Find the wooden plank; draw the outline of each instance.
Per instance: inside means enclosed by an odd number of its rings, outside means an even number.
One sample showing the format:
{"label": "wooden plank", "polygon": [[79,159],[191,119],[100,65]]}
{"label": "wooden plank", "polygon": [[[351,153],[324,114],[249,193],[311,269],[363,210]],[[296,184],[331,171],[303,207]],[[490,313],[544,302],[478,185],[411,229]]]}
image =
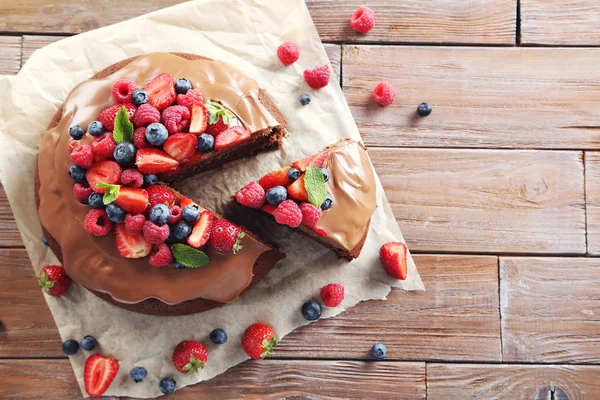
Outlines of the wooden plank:
{"label": "wooden plank", "polygon": [[586,201],[587,244],[588,253],[594,255],[600,255],[600,152],[585,152],[585,179]]}
{"label": "wooden plank", "polygon": [[22,45],[22,65],[27,61],[34,51],[47,45],[53,43],[66,37],[67,36],[50,36],[28,35],[24,35]]}
{"label": "wooden plank", "polygon": [[493,399],[580,400],[600,398],[600,366],[513,365],[427,364],[427,392],[429,400],[446,399]]}
{"label": "wooden plank", "polygon": [[[327,54],[332,65],[333,71],[338,79],[338,82],[341,78],[341,46],[336,44],[331,44],[325,43],[324,46]],[[341,80],[340,83],[341,85]]]}
{"label": "wooden plank", "polygon": [[484,252],[495,253],[545,253],[549,254],[586,253],[582,153],[557,151],[549,152],[540,151],[405,149],[391,149],[371,148],[369,152],[410,249],[422,251]]}
{"label": "wooden plank", "polygon": [[[343,85],[346,97],[366,143],[378,146],[433,147],[538,148],[565,149],[597,149],[600,145],[600,108],[591,106],[597,102],[600,83],[600,70],[597,66],[600,49],[538,48],[406,47],[376,46],[343,46]],[[378,81],[390,81],[397,91],[396,101],[390,106],[382,108],[371,99],[371,94]],[[433,105],[433,113],[426,118],[419,117],[415,110],[422,101]]]}
{"label": "wooden plank", "polygon": [[600,284],[600,260],[581,258],[501,258],[500,262],[503,353],[504,361],[579,363],[600,363]]}
{"label": "wooden plank", "polygon": [[[13,36],[0,36],[0,74],[15,74],[19,71],[21,63],[21,37]],[[3,7],[0,4],[0,9]],[[0,15],[2,15],[1,10]]]}
{"label": "wooden plank", "polygon": [[17,227],[16,222],[9,204],[8,200],[1,184],[0,185],[0,247],[8,247],[23,246],[23,242]]}
{"label": "wooden plank", "polygon": [[529,45],[541,44],[558,45],[600,45],[600,3],[596,0],[520,0],[521,24],[521,43]]}

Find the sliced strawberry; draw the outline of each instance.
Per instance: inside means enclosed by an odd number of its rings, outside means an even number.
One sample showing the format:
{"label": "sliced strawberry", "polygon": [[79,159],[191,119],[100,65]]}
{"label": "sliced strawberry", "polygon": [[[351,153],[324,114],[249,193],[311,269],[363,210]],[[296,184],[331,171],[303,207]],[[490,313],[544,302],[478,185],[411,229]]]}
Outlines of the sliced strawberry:
{"label": "sliced strawberry", "polygon": [[192,232],[187,239],[188,244],[193,247],[198,248],[206,244],[210,237],[211,230],[213,218],[213,213],[207,211],[203,211],[199,219],[193,228]]}
{"label": "sliced strawberry", "polygon": [[184,133],[179,133],[169,136],[163,146],[164,151],[175,159],[180,163],[185,163],[190,161],[196,151],[197,145],[198,144],[196,136]]}
{"label": "sliced strawberry", "polygon": [[277,208],[277,206],[267,203],[261,207],[261,210],[269,214],[273,215],[275,211]]}
{"label": "sliced strawberry", "polygon": [[380,259],[383,267],[387,274],[392,277],[397,279],[404,280],[407,278],[407,249],[406,245],[400,242],[387,242],[380,249]]}
{"label": "sliced strawberry", "polygon": [[235,145],[249,139],[251,134],[244,128],[240,126],[236,126],[226,130],[217,136],[215,140],[214,146],[214,150],[218,150]]}
{"label": "sliced strawberry", "polygon": [[117,198],[114,203],[124,210],[132,214],[139,214],[145,211],[149,203],[148,192],[145,189],[121,186],[119,190],[119,194]]}
{"label": "sliced strawberry", "polygon": [[179,166],[179,162],[168,154],[159,149],[151,148],[142,148],[137,150],[136,159],[136,164],[138,167],[139,171],[145,174],[157,174],[166,172],[174,169]]}
{"label": "sliced strawberry", "polygon": [[304,182],[304,177],[303,175],[295,181],[287,188],[288,192],[288,196],[293,199],[299,201],[308,201],[308,194]]}
{"label": "sliced strawberry", "polygon": [[309,164],[313,164],[320,168],[327,157],[329,152],[323,152],[316,155],[311,156],[294,162],[292,166],[303,172],[305,171]]}
{"label": "sliced strawberry", "polygon": [[203,104],[194,104],[192,107],[190,127],[189,132],[194,134],[199,135],[205,132],[207,127],[208,119],[208,115],[207,110]]}
{"label": "sliced strawberry", "polygon": [[185,196],[183,196],[180,202],[180,207],[183,209],[185,206],[190,205],[195,205],[199,209],[202,214],[206,209],[194,202],[192,200]]}
{"label": "sliced strawberry", "polygon": [[123,223],[120,223],[115,225],[115,236],[116,246],[119,252],[123,257],[130,258],[141,258],[149,255],[152,250],[152,244],[146,241],[142,233],[136,235],[132,235],[127,232]]}
{"label": "sliced strawberry", "polygon": [[111,357],[98,354],[93,354],[85,361],[83,378],[86,391],[90,397],[98,397],[102,396],[115,378],[119,369],[119,364],[117,360]]}
{"label": "sliced strawberry", "polygon": [[99,188],[97,183],[114,184],[119,184],[120,182],[122,170],[118,163],[114,161],[101,161],[93,164],[91,168],[86,171],[86,178],[90,186],[94,191],[102,194],[106,192],[107,188],[105,187]]}
{"label": "sliced strawberry", "polygon": [[148,103],[159,110],[164,110],[174,102],[176,97],[175,89],[173,79],[168,73],[162,73],[154,78],[151,82],[147,84],[144,88],[148,94]]}
{"label": "sliced strawberry", "polygon": [[288,177],[287,173],[290,168],[289,166],[280,170],[272,172],[262,177],[258,182],[266,191],[273,187],[278,186],[288,187],[292,182]]}

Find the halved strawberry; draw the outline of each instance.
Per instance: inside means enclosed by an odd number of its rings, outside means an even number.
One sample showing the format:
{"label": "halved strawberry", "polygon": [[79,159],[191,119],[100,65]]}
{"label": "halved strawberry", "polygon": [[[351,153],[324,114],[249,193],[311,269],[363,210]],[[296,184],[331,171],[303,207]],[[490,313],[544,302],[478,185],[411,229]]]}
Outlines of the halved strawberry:
{"label": "halved strawberry", "polygon": [[205,132],[207,127],[208,119],[208,115],[207,110],[203,104],[194,104],[192,107],[190,127],[189,132],[194,134],[199,135]]}
{"label": "halved strawberry", "polygon": [[164,151],[174,158],[180,163],[185,163],[191,160],[196,150],[198,142],[195,135],[184,133],[178,133],[168,137],[163,146]]}
{"label": "halved strawberry", "polygon": [[152,244],[146,241],[142,233],[136,235],[132,235],[127,232],[123,223],[115,224],[115,236],[116,246],[119,252],[123,257],[130,258],[141,258],[149,255],[152,250]]}
{"label": "halved strawberry", "polygon": [[262,177],[258,182],[266,191],[275,186],[281,186],[285,187],[289,186],[292,182],[288,177],[287,173],[290,168],[289,166],[280,170],[272,172]]}
{"label": "halved strawberry", "polygon": [[136,164],[138,167],[139,171],[145,174],[154,174],[163,173],[174,169],[179,166],[179,162],[168,154],[159,149],[153,148],[142,148],[137,150],[136,159]]}
{"label": "halved strawberry", "polygon": [[288,196],[293,199],[299,201],[308,201],[308,194],[304,182],[304,177],[303,175],[295,181],[287,188],[288,192]]}
{"label": "halved strawberry", "polygon": [[261,210],[269,214],[273,215],[275,211],[277,208],[277,206],[267,203],[261,207]]}
{"label": "halved strawberry", "polygon": [[91,168],[86,171],[86,178],[90,186],[94,191],[102,194],[106,192],[107,188],[105,187],[100,188],[96,185],[101,182],[107,184],[120,184],[122,170],[118,163],[114,161],[101,161],[93,164]]}
{"label": "halved strawberry", "polygon": [[313,164],[320,168],[327,157],[329,152],[323,152],[316,155],[311,156],[294,162],[292,166],[303,172],[305,171],[309,164]]}
{"label": "halved strawberry", "polygon": [[121,186],[119,190],[119,194],[117,198],[114,203],[124,210],[132,214],[139,214],[145,211],[149,203],[148,192],[145,189]]}
{"label": "halved strawberry", "polygon": [[407,249],[406,245],[400,242],[387,242],[380,249],[380,259],[383,267],[387,274],[392,277],[397,279],[404,280],[407,278]]}
{"label": "halved strawberry", "polygon": [[202,213],[207,210],[206,209],[194,202],[192,200],[185,196],[183,196],[180,202],[180,207],[183,209],[185,206],[190,205],[194,205],[199,208],[197,209]]}
{"label": "halved strawberry", "polygon": [[240,126],[235,126],[226,130],[220,134],[215,138],[214,150],[218,150],[235,145],[249,139],[251,134],[244,128]]}
{"label": "halved strawberry", "polygon": [[193,247],[198,248],[206,244],[210,237],[211,230],[213,219],[213,213],[205,210],[201,215],[199,219],[194,226],[191,234],[187,239],[188,244]]}
{"label": "halved strawberry", "polygon": [[85,362],[83,378],[86,391],[90,397],[98,397],[102,396],[115,378],[119,369],[119,364],[117,360],[111,357],[102,355],[97,353],[90,356]]}
{"label": "halved strawberry", "polygon": [[143,88],[148,94],[148,103],[159,110],[164,110],[175,101],[176,95],[173,79],[168,73],[162,73],[156,77]]}

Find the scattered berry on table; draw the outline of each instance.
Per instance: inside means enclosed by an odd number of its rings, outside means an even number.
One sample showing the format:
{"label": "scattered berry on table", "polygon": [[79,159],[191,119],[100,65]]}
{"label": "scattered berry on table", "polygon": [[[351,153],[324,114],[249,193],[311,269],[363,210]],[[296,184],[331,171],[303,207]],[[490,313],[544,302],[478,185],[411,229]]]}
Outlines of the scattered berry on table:
{"label": "scattered berry on table", "polygon": [[116,162],[120,164],[125,165],[131,164],[135,161],[136,149],[132,143],[123,141],[123,142],[117,144],[113,152],[113,156]]}
{"label": "scattered berry on table", "polygon": [[294,181],[288,177],[288,171],[292,168],[288,167],[285,167],[279,170],[271,172],[260,178],[258,182],[264,189],[266,191],[276,186],[280,186],[287,187]]}
{"label": "scattered berry on table", "polygon": [[200,217],[200,211],[197,205],[186,205],[182,210],[182,215],[184,220],[190,223],[193,223],[197,221]]}
{"label": "scattered berry on table", "polygon": [[159,123],[150,123],[146,129],[146,138],[151,145],[158,146],[162,146],[168,138],[168,132],[165,126]]}
{"label": "scattered berry on table", "polygon": [[45,246],[49,246],[48,240],[47,240],[45,236],[42,236],[42,242]]}
{"label": "scattered berry on table", "polygon": [[181,132],[190,125],[191,112],[186,106],[175,105],[177,106],[171,106],[165,109],[162,113],[162,121],[165,126],[170,134]]}
{"label": "scattered berry on table", "polygon": [[181,207],[177,205],[174,205],[169,208],[170,214],[169,220],[168,224],[175,224],[183,220],[182,210]]}
{"label": "scattered berry on table", "polygon": [[63,267],[56,265],[49,265],[44,267],[40,273],[38,280],[40,288],[41,288],[48,294],[54,296],[61,296],[67,292],[72,282],[71,278],[67,275]]}
{"label": "scattered berry on table", "polygon": [[138,235],[142,234],[144,224],[146,220],[145,216],[141,214],[127,214],[124,221],[124,227],[128,234],[133,235]]}
{"label": "scattered berry on table", "polygon": [[245,141],[250,138],[250,133],[244,128],[240,126],[235,126],[228,129],[220,134],[215,138],[214,149],[216,150],[220,150],[224,148],[236,145]]}
{"label": "scattered berry on table", "polygon": [[136,106],[141,106],[142,104],[146,104],[148,101],[148,94],[145,90],[141,89],[136,89],[132,94],[132,103]]}
{"label": "scattered berry on table", "polygon": [[176,95],[173,79],[168,73],[163,73],[153,78],[144,88],[148,94],[148,104],[149,104],[155,107],[159,110],[163,110],[173,103],[175,101]]}
{"label": "scattered berry on table", "polygon": [[277,51],[277,55],[279,59],[285,66],[289,66],[298,60],[300,55],[300,52],[296,44],[292,42],[285,42],[278,47]]}
{"label": "scattered berry on table", "polygon": [[149,198],[149,209],[153,208],[156,204],[168,204],[169,207],[173,206],[175,201],[175,197],[173,191],[163,186],[158,185],[154,185],[147,188],[146,190],[148,194]]}
{"label": "scattered berry on table", "polygon": [[322,288],[320,294],[321,294],[321,298],[325,306],[330,307],[335,307],[339,306],[342,302],[344,298],[344,287],[340,284],[328,284]]}
{"label": "scattered berry on table", "polygon": [[140,148],[136,154],[136,164],[139,171],[145,174],[158,174],[168,172],[174,170],[179,166],[179,162],[168,154],[162,150],[154,148]]}
{"label": "scattered berry on table", "polygon": [[184,94],[178,94],[176,98],[177,98],[177,104],[183,106],[187,107],[191,112],[194,105],[203,105],[204,101],[203,97],[199,90],[195,89],[191,89]]}
{"label": "scattered berry on table", "polygon": [[131,168],[123,171],[121,175],[121,183],[124,185],[135,188],[139,188],[143,185],[144,177],[136,168]]}
{"label": "scattered berry on table", "polygon": [[330,71],[329,66],[325,64],[312,69],[313,70],[308,69],[304,71],[304,78],[306,82],[311,88],[315,89],[319,89],[324,87],[328,84],[330,77]]}
{"label": "scattered berry on table", "polygon": [[164,204],[157,204],[153,206],[150,212],[150,220],[158,225],[162,225],[167,224],[169,220],[170,214],[169,208]]}
{"label": "scattered berry on table", "polygon": [[310,95],[305,93],[306,94],[301,94],[299,97],[299,101],[301,105],[305,106],[309,104],[311,102],[311,98]]}
{"label": "scattered berry on table", "polygon": [[163,243],[154,246],[153,250],[150,255],[149,261],[152,266],[157,267],[164,267],[170,265],[174,259],[170,248],[167,244]]}
{"label": "scattered berry on table", "polygon": [[302,309],[302,314],[305,319],[309,321],[313,321],[318,319],[321,317],[322,309],[321,305],[317,301],[313,300],[309,300],[303,304]]}
{"label": "scattered berry on table", "polygon": [[265,324],[259,323],[255,323],[247,328],[244,333],[242,340],[242,346],[247,355],[251,358],[257,360],[268,357],[272,352],[278,342],[275,333],[271,327]]}
{"label": "scattered berry on table", "polygon": [[186,239],[191,235],[192,230],[191,226],[188,223],[184,221],[180,221],[174,226],[173,231],[173,235],[177,241],[182,241]]}
{"label": "scattered berry on table", "polygon": [[213,249],[221,253],[225,254],[233,252],[234,254],[242,248],[241,241],[245,234],[243,233],[241,228],[224,219],[213,221],[210,236],[208,242]]}
{"label": "scattered berry on table", "polygon": [[[128,116],[130,121],[136,112],[136,107],[132,104],[126,103],[128,104],[116,104],[101,112],[99,119],[107,132],[112,132],[114,128],[114,122],[118,111],[124,107],[127,109]],[[88,130],[89,133],[89,127]]]}
{"label": "scattered berry on table", "polygon": [[292,200],[285,200],[279,204],[273,215],[277,223],[295,228],[299,226],[302,222],[303,217],[302,212],[299,206]]}
{"label": "scattered berry on table", "polygon": [[94,161],[94,153],[91,145],[85,144],[77,147],[71,151],[70,156],[71,160],[77,165],[85,169],[87,169],[91,167]]}
{"label": "scattered berry on table", "polygon": [[329,171],[325,168],[320,168],[321,171],[323,175],[324,181],[325,182],[327,182],[329,180],[330,176]]}
{"label": "scattered berry on table", "polygon": [[76,165],[72,165],[69,169],[69,175],[73,181],[80,183],[86,182],[86,170]]}
{"label": "scattered berry on table", "polygon": [[432,110],[432,106],[430,104],[426,103],[422,103],[418,106],[417,111],[418,115],[424,117],[425,117],[431,114]]}
{"label": "scattered berry on table", "polygon": [[151,186],[157,183],[157,176],[153,174],[143,174],[143,186],[146,187]]}
{"label": "scattered berry on table", "polygon": [[394,89],[390,83],[384,81],[377,84],[372,94],[373,99],[378,103],[385,106],[392,104],[395,98],[396,94]]}
{"label": "scattered berry on table", "polygon": [[62,348],[63,352],[67,355],[72,355],[76,354],[79,350],[79,344],[76,340],[72,339],[68,339],[62,344]]}
{"label": "scattered berry on table", "polygon": [[287,199],[287,189],[283,186],[274,186],[266,191],[266,201],[270,204],[274,205],[278,205]]}
{"label": "scattered berry on table", "polygon": [[160,122],[161,116],[160,111],[153,106],[149,104],[143,104],[138,108],[133,117],[132,121],[133,125],[137,128],[146,126],[150,124]]}
{"label": "scattered berry on table", "polygon": [[217,328],[212,331],[211,332],[209,336],[211,341],[216,344],[224,344],[226,343],[228,338],[227,334],[224,330],[220,328]]}
{"label": "scattered berry on table", "polygon": [[320,220],[322,216],[323,212],[321,209],[316,207],[310,203],[305,202],[300,204],[300,209],[302,213],[302,224],[311,228],[315,226]]}
{"label": "scattered berry on table", "polygon": [[108,188],[104,187],[98,187],[98,183],[113,184],[119,184],[122,172],[122,169],[116,161],[101,161],[95,163],[91,168],[87,170],[86,175],[87,180],[91,188],[96,192],[104,194]]}
{"label": "scattered berry on table", "polygon": [[128,258],[141,258],[149,255],[152,250],[152,244],[147,242],[142,234],[136,235],[132,235],[127,232],[123,224],[117,224],[115,227],[115,241],[117,249],[122,256]]}
{"label": "scattered berry on table", "polygon": [[144,222],[143,231],[143,235],[146,241],[151,244],[159,244],[164,243],[170,234],[170,227],[166,224],[160,226],[149,220]]}
{"label": "scattered berry on table", "polygon": [[81,339],[80,343],[80,347],[86,351],[90,351],[94,349],[97,343],[97,342],[96,338],[90,335],[86,335]]}
{"label": "scattered berry on table", "polygon": [[352,16],[350,20],[350,24],[352,28],[356,31],[360,33],[365,33],[369,31],[374,27],[375,19],[373,11],[367,6],[364,6],[357,9]]}
{"label": "scattered berry on table", "polygon": [[187,133],[177,133],[168,137],[168,138],[164,144],[163,148],[165,152],[182,164],[191,160],[195,154],[197,147],[197,139],[195,135]]}
{"label": "scattered berry on table", "polygon": [[203,211],[198,222],[194,226],[191,235],[187,239],[187,243],[194,248],[198,248],[206,244],[210,238],[212,229],[213,220],[214,214],[208,211]]}
{"label": "scattered berry on table", "polygon": [[164,394],[171,394],[175,392],[176,388],[176,382],[173,378],[169,377],[166,377],[161,379],[159,386],[160,391]]}
{"label": "scattered berry on table", "polygon": [[73,187],[73,193],[76,200],[83,204],[87,204],[88,202],[89,197],[93,191],[89,186],[87,183],[75,183]]}
{"label": "scattered berry on table", "polygon": [[142,382],[147,376],[147,371],[144,367],[136,366],[130,372],[130,376],[132,380],[136,383]]}
{"label": "scattered berry on table", "polygon": [[105,210],[109,220],[115,223],[119,223],[124,222],[125,217],[127,212],[115,204],[111,203],[107,205]]}
{"label": "scattered berry on table", "polygon": [[97,192],[93,192],[89,195],[88,200],[88,205],[93,208],[96,209],[100,209],[105,207],[104,203],[103,202],[103,196]]}
{"label": "scattered berry on table", "polygon": [[117,375],[119,368],[119,362],[115,359],[111,357],[98,354],[93,354],[85,361],[83,376],[84,384],[86,391],[90,397],[100,397],[108,388]]}
{"label": "scattered berry on table", "polygon": [[198,373],[206,364],[208,357],[208,353],[204,345],[196,341],[190,340],[179,342],[175,348],[172,355],[172,362],[177,370],[182,373],[187,373],[191,372]]}
{"label": "scattered berry on table", "polygon": [[328,194],[325,200],[321,206],[321,209],[324,211],[330,209],[333,204],[333,200],[331,196]]}
{"label": "scattered berry on table", "polygon": [[297,168],[293,168],[293,167],[289,169],[287,173],[288,179],[292,180],[290,181],[294,181],[300,178],[300,177],[302,173]]}
{"label": "scattered berry on table", "polygon": [[177,94],[186,94],[192,87],[191,82],[186,78],[181,78],[179,79],[178,79],[175,85],[175,90]]}
{"label": "scattered berry on table", "polygon": [[101,208],[91,208],[86,215],[84,222],[84,227],[87,232],[93,235],[98,237],[107,235],[111,231],[113,227],[113,223],[109,218],[105,209]]}
{"label": "scattered berry on table", "polygon": [[206,153],[212,151],[214,146],[214,137],[211,135],[206,133],[202,133],[204,134],[199,135],[197,140],[198,144],[198,150],[201,152]]}
{"label": "scattered berry on table", "polygon": [[380,259],[383,267],[387,274],[392,277],[397,279],[404,280],[407,278],[407,249],[405,244],[400,242],[387,242],[380,249]]}
{"label": "scattered berry on table", "polygon": [[373,358],[374,358],[378,360],[384,359],[386,355],[387,349],[385,345],[380,343],[375,343],[372,347],[370,352]]}
{"label": "scattered berry on table", "polygon": [[257,209],[261,208],[264,204],[266,200],[266,196],[264,188],[257,182],[251,182],[235,194],[237,202],[245,206]]}
{"label": "scattered berry on table", "polygon": [[95,158],[108,159],[112,159],[114,150],[116,146],[112,132],[108,132],[96,138],[96,140],[91,144],[94,154]]}
{"label": "scattered berry on table", "polygon": [[74,125],[70,127],[69,132],[70,136],[75,140],[79,140],[84,136],[85,132],[83,128],[79,125]]}
{"label": "scattered berry on table", "polygon": [[137,90],[137,86],[134,81],[126,79],[119,79],[113,86],[112,91],[112,95],[115,100],[119,103],[132,103],[132,98],[133,92]]}
{"label": "scattered berry on table", "polygon": [[105,127],[102,122],[98,121],[92,121],[88,126],[88,133],[93,136],[99,136],[105,133]]}

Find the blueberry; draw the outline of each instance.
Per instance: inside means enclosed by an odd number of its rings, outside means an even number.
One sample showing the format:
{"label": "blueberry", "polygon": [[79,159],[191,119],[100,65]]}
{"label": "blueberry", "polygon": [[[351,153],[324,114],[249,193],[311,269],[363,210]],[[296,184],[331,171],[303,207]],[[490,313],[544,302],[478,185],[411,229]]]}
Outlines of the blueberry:
{"label": "blueberry", "polygon": [[106,206],[106,212],[109,219],[113,222],[117,223],[121,223],[125,220],[126,212],[122,209],[113,203],[110,203],[110,204]]}
{"label": "blueberry", "polygon": [[305,319],[309,321],[313,321],[319,319],[321,315],[322,309],[321,305],[317,301],[313,300],[309,300],[303,304],[302,309],[302,314]]}
{"label": "blueberry", "polygon": [[145,187],[154,185],[157,181],[157,176],[153,174],[144,174],[143,177],[143,186]]}
{"label": "blueberry", "polygon": [[327,182],[329,180],[330,174],[329,176],[329,171],[325,168],[320,168],[321,171],[323,175],[324,181],[325,182]]}
{"label": "blueberry", "polygon": [[198,150],[201,152],[206,153],[212,151],[214,146],[214,138],[212,135],[206,134],[201,134],[198,138]]}
{"label": "blueberry", "polygon": [[102,208],[106,207],[105,206],[103,202],[103,195],[96,192],[92,192],[88,198],[88,205],[93,208],[97,209]]}
{"label": "blueberry", "polygon": [[97,342],[96,338],[90,335],[86,335],[81,339],[80,343],[80,347],[86,351],[90,351],[94,349],[97,343]]}
{"label": "blueberry", "polygon": [[328,194],[325,200],[321,206],[321,209],[324,211],[329,209],[333,205],[333,201],[332,197]]}
{"label": "blueberry", "polygon": [[164,204],[157,204],[151,209],[150,216],[150,220],[156,224],[160,226],[161,225],[167,224],[170,216],[170,211],[168,207]]}
{"label": "blueberry", "polygon": [[92,121],[88,126],[88,133],[93,136],[98,136],[102,135],[105,131],[105,129],[103,125],[100,121]]}
{"label": "blueberry", "polygon": [[118,144],[117,144],[113,152],[113,156],[115,160],[120,164],[126,165],[134,163],[136,152],[136,148],[132,143],[124,141]]}
{"label": "blueberry", "polygon": [[379,360],[384,358],[386,354],[387,350],[385,345],[380,343],[377,343],[372,346],[370,353],[371,352],[372,357]]}
{"label": "blueberry", "polygon": [[186,94],[188,90],[192,89],[192,86],[190,81],[186,78],[181,78],[179,79],[178,79],[175,85],[175,89],[177,94]]}
{"label": "blueberry", "polygon": [[285,187],[281,186],[275,186],[267,191],[266,194],[266,198],[267,202],[273,205],[277,205],[286,200],[287,196],[287,191]]}
{"label": "blueberry", "polygon": [[293,167],[288,170],[287,175],[289,179],[294,181],[298,179],[301,175],[301,171]]}
{"label": "blueberry", "polygon": [[175,267],[176,268],[187,268],[186,266],[176,261],[174,261],[173,264]]}
{"label": "blueberry", "polygon": [[184,221],[180,221],[175,225],[173,233],[175,239],[179,241],[185,240],[191,233],[192,229],[188,223]]}
{"label": "blueberry", "polygon": [[299,97],[299,102],[304,106],[309,104],[311,100],[311,99],[310,95],[306,94],[301,94]]}
{"label": "blueberry", "polygon": [[173,244],[179,241],[175,238],[174,232],[175,226],[176,225],[170,225],[169,227],[170,231],[169,235],[165,241],[166,244]]}
{"label": "blueberry", "polygon": [[185,221],[192,223],[197,221],[200,217],[200,212],[198,206],[194,205],[188,205],[183,208],[182,212],[182,216]]}
{"label": "blueberry", "polygon": [[145,90],[141,89],[136,89],[132,94],[132,103],[136,106],[140,106],[148,102],[148,94]]}
{"label": "blueberry", "polygon": [[134,367],[130,372],[130,375],[133,381],[136,383],[142,382],[147,376],[147,370],[143,367],[136,366],[138,367]]}
{"label": "blueberry", "polygon": [[422,103],[418,106],[417,111],[418,115],[424,117],[425,117],[431,114],[432,110],[432,106],[430,104],[426,103]]}
{"label": "blueberry", "polygon": [[224,344],[227,342],[228,336],[227,338],[227,333],[222,329],[221,328],[217,328],[212,331],[209,336],[211,341],[216,344]]}
{"label": "blueberry", "polygon": [[62,348],[63,352],[67,355],[73,355],[77,353],[79,349],[79,345],[77,341],[73,339],[69,339],[63,343]]}
{"label": "blueberry", "polygon": [[69,170],[69,175],[73,181],[77,182],[82,183],[86,182],[86,170],[76,165],[72,165]]}
{"label": "blueberry", "polygon": [[160,380],[159,387],[160,391],[164,394],[171,394],[175,392],[176,388],[176,382],[173,378],[169,377],[166,377]]}
{"label": "blueberry", "polygon": [[79,125],[74,125],[70,127],[69,132],[70,136],[75,140],[79,140],[84,136],[85,132],[83,128]]}
{"label": "blueberry", "polygon": [[168,137],[168,132],[165,126],[159,123],[152,123],[146,128],[146,132],[145,134],[146,138],[152,145],[157,146],[162,146],[165,142]]}
{"label": "blueberry", "polygon": [[49,246],[48,240],[47,240],[45,236],[42,236],[42,241],[45,246]]}

